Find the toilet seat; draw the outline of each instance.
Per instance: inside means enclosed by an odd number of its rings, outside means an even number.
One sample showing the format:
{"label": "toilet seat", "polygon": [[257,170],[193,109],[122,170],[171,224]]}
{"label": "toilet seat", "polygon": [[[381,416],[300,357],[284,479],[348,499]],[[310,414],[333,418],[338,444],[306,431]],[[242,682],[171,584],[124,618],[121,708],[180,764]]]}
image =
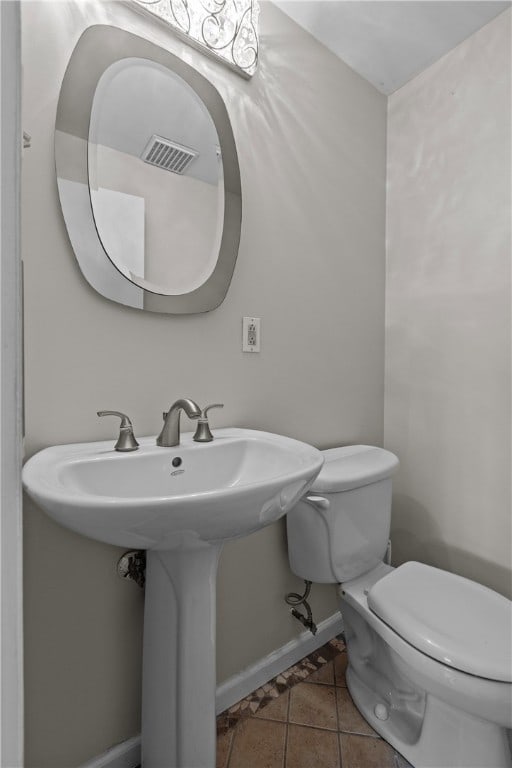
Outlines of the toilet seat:
{"label": "toilet seat", "polygon": [[468,579],[416,562],[409,562],[398,567],[376,582],[369,591],[367,598],[369,609],[406,641],[428,656],[452,668],[494,681],[512,682],[512,603],[494,591]]}

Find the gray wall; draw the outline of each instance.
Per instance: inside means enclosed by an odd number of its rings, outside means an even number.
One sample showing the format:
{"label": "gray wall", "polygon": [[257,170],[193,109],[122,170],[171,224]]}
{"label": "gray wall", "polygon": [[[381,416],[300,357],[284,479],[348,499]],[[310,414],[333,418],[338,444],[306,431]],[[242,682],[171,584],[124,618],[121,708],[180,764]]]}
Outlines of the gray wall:
{"label": "gray wall", "polygon": [[511,12],[507,10],[389,98],[388,147],[386,356],[385,444],[401,457],[401,469],[395,479],[392,536],[396,562],[417,559],[472,578],[509,596],[512,592],[511,563],[511,516],[510,307],[511,201],[510,197],[511,139]]}
{"label": "gray wall", "polygon": [[[23,127],[34,137],[23,163],[23,254],[25,265],[26,455],[51,444],[114,438],[116,424],[95,418],[98,408],[116,408],[131,414],[139,435],[157,433],[163,409],[179,396],[190,396],[200,403],[225,402],[225,410],[214,413],[213,426],[235,425],[277,431],[324,447],[353,442],[382,443],[383,418],[384,264],[386,99],[270,4],[263,4],[261,66],[250,83],[178,41],[163,27],[143,18],[122,4],[67,2],[23,3],[24,93]],[[148,37],[193,64],[216,85],[227,103],[239,152],[244,205],[240,253],[228,297],[214,313],[187,317],[147,314],[107,302],[84,282],[69,245],[57,198],[53,152],[53,133],[59,88],[67,61],[80,33],[93,23],[111,23]],[[120,551],[67,533],[27,502],[25,515],[26,701],[27,768],[71,768],[138,731],[142,600],[137,588],[118,579],[114,567]],[[218,578],[218,678],[224,680],[301,633],[282,601],[283,593],[301,586],[287,565],[283,522],[224,548]],[[241,316],[254,315],[262,317],[262,351],[258,356],[241,353]],[[337,611],[333,588],[315,586],[311,595],[315,616],[318,621]]]}

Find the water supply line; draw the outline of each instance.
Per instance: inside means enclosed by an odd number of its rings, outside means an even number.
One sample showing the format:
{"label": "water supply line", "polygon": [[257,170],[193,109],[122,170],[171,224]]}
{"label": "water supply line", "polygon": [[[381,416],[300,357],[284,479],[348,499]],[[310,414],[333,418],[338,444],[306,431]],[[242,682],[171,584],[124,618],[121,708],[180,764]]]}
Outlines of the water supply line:
{"label": "water supply line", "polygon": [[[312,611],[307,599],[310,593],[312,582],[304,579],[305,585],[305,591],[303,595],[293,592],[286,594],[284,599],[287,604],[291,606],[291,614],[316,636],[317,631],[317,625],[313,622]],[[302,614],[296,607],[303,605],[307,615]]]}

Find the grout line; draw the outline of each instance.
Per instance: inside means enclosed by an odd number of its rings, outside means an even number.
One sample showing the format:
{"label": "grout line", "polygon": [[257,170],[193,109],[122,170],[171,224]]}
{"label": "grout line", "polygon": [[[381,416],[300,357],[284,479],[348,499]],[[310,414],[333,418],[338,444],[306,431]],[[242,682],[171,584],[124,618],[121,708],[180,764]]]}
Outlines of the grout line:
{"label": "grout line", "polygon": [[233,727],[230,741],[224,768],[229,768],[233,746],[235,738],[236,732],[236,728],[234,728]]}
{"label": "grout line", "polygon": [[[280,720],[276,718],[268,717],[264,717],[260,715],[256,719],[265,721],[266,722],[270,722],[283,724],[287,724],[288,720]],[[251,719],[256,716],[252,715],[251,716],[250,720]]]}
{"label": "grout line", "polygon": [[335,686],[334,692],[335,694],[336,718],[337,722],[337,738],[338,760],[339,768],[343,768],[342,763],[341,743],[340,728],[340,711],[338,701],[339,698],[337,694],[336,673],[335,664],[333,659],[333,671]]}
{"label": "grout line", "polygon": [[[344,685],[342,682],[338,682],[337,676],[336,673],[336,668],[335,661],[338,657],[336,656],[333,660],[334,674],[335,686],[338,688],[343,688],[347,691],[346,680]],[[339,656],[346,654],[346,647],[345,650],[340,653]]]}
{"label": "grout line", "polygon": [[289,724],[307,728],[311,728],[311,729],[324,731],[330,733],[336,733],[340,732],[338,728],[330,728],[314,725],[303,723],[291,721],[290,720]]}
{"label": "grout line", "polygon": [[327,686],[335,687],[335,682],[333,683],[318,681],[312,681],[306,678],[306,679],[302,681],[306,684],[310,685]]}
{"label": "grout line", "polygon": [[287,755],[287,751],[288,729],[288,722],[285,723],[284,740],[284,746],[283,755],[282,768],[286,768]]}
{"label": "grout line", "polygon": [[264,722],[270,722],[282,724],[287,724],[288,720],[280,720],[276,718],[259,716],[255,719],[266,721]]}
{"label": "grout line", "polygon": [[297,722],[288,720],[288,722],[276,720],[269,718],[258,717],[257,719],[265,722],[282,724],[287,725],[291,725],[324,731],[328,733],[342,733],[348,735],[354,735],[361,736],[376,740],[383,740],[381,736],[365,733],[359,731],[343,729],[339,727],[335,728],[330,728],[301,722]]}
{"label": "grout line", "polygon": [[286,715],[285,732],[285,746],[284,753],[283,768],[286,768],[287,756],[287,748],[289,729],[289,717],[291,702],[291,688],[288,691],[288,699]]}

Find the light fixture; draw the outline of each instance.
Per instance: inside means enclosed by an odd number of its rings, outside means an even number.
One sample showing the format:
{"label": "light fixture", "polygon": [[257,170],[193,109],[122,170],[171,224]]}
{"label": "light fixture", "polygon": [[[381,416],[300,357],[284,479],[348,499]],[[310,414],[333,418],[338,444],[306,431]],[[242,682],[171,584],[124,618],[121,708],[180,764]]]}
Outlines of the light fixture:
{"label": "light fixture", "polygon": [[258,28],[259,0],[132,0],[138,5],[172,26],[175,30],[200,47],[221,58],[242,74],[249,77],[254,74],[258,61]]}

